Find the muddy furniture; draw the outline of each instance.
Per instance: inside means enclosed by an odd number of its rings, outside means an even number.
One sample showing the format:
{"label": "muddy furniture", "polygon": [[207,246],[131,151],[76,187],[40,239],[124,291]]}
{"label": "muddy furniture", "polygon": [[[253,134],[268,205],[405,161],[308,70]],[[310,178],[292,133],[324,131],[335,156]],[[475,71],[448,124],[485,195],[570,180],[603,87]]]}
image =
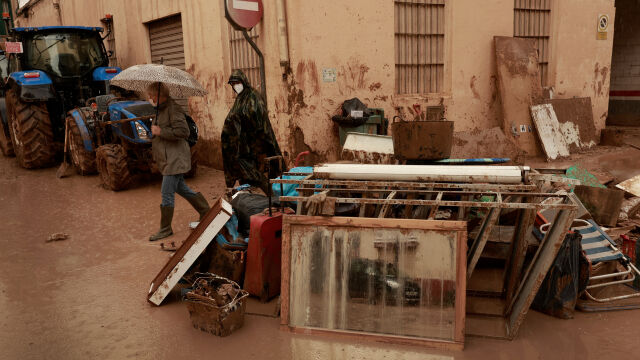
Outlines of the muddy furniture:
{"label": "muddy furniture", "polygon": [[197,277],[192,286],[191,290],[185,295],[184,299],[194,328],[222,337],[228,336],[233,332],[243,326],[246,304],[246,298],[250,295],[246,291],[242,290],[238,284],[228,279],[209,273],[197,274]]}
{"label": "muddy furniture", "polygon": [[464,343],[466,260],[466,222],[452,221],[296,216],[284,216],[283,236],[282,329],[297,333],[312,334],[332,334],[391,343],[424,345],[438,348],[462,350]]}
{"label": "muddy furniture", "polygon": [[[330,207],[342,204],[354,204],[359,207],[360,218],[374,218],[382,224],[388,219],[465,221],[468,225],[467,231],[476,235],[467,239],[466,334],[489,337],[512,339],[516,336],[527,312],[562,243],[577,210],[577,206],[571,198],[564,194],[541,193],[533,180],[554,180],[551,176],[533,173],[526,167],[493,166],[489,167],[466,166],[462,168],[430,166],[352,165],[348,168],[333,164],[314,168],[315,173],[302,180],[272,180],[276,183],[297,184],[299,196],[283,197],[282,201],[306,202],[312,195],[321,191],[327,194],[322,213],[331,220]],[[507,241],[504,257],[496,259],[495,254],[485,254],[489,242],[501,240],[490,237],[496,225],[512,227],[511,236]],[[554,218],[548,219],[553,224],[544,238],[539,241],[530,235],[539,224],[535,224],[536,214],[545,209],[556,209]],[[558,201],[542,203],[550,197]]]}
{"label": "muddy furniture", "polygon": [[404,121],[396,116],[391,126],[395,157],[399,160],[437,160],[449,158],[451,153],[453,142],[454,121]]}
{"label": "muddy furniture", "polygon": [[231,217],[233,211],[231,204],[220,198],[212,207],[202,220],[176,252],[168,261],[151,283],[147,298],[148,302],[157,306],[161,304],[178,282],[195,262],[222,229]]}

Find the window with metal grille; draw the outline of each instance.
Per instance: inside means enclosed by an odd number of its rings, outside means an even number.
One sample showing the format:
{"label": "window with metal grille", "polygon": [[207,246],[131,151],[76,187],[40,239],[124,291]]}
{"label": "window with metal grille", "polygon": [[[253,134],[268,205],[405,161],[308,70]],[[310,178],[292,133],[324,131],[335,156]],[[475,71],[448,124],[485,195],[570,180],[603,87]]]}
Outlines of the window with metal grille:
{"label": "window with metal grille", "polygon": [[[248,78],[253,88],[259,88],[260,86],[259,58],[251,46],[246,40],[242,32],[234,30],[229,24],[231,63],[231,70],[242,70]],[[259,36],[258,30],[254,27],[248,34],[253,41],[257,43]]]}
{"label": "window with metal grille", "polygon": [[445,0],[394,0],[395,6],[395,44],[396,94],[421,94],[442,92],[444,83],[444,42]]}
{"label": "window with metal grille", "polygon": [[548,85],[548,65],[550,56],[551,12],[552,0],[515,0],[514,9],[515,13],[514,28],[514,37],[532,38],[537,40],[537,44],[539,56],[541,82],[543,86]]}

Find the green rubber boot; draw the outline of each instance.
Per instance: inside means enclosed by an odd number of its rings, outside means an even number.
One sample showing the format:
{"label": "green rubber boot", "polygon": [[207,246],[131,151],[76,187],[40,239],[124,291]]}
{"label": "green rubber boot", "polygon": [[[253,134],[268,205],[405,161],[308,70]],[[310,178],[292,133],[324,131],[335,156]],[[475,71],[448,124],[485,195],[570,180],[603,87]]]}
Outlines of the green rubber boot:
{"label": "green rubber boot", "polygon": [[173,232],[171,226],[174,211],[174,207],[167,207],[161,206],[161,227],[159,231],[155,234],[149,237],[149,241],[155,241],[163,239],[173,235]]}
{"label": "green rubber boot", "polygon": [[202,221],[210,209],[210,207],[207,201],[201,193],[196,193],[195,195],[186,197],[185,198],[193,207],[200,215],[199,221]]}

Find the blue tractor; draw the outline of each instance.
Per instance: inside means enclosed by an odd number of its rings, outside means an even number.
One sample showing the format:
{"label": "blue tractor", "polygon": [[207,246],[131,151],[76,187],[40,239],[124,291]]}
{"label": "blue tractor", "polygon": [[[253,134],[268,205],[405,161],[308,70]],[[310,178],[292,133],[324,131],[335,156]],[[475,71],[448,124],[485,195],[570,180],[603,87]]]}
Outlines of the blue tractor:
{"label": "blue tractor", "polygon": [[[12,42],[21,44],[22,51],[6,54],[4,59],[0,58],[0,73],[2,73],[5,98],[0,100],[0,149],[5,156],[16,156],[19,164],[25,168],[39,168],[52,165],[59,158],[65,138],[67,114],[73,109],[86,106],[88,100],[110,93],[109,81],[120,72],[120,68],[109,66],[109,54],[103,45],[102,28],[70,26],[50,26],[48,27],[24,27],[12,29],[10,36]],[[78,144],[83,142],[83,130],[75,121],[70,124],[69,138],[70,144]],[[95,173],[95,167],[85,165],[80,172]]]}
{"label": "blue tractor", "polygon": [[[126,189],[132,182],[132,177],[136,174],[150,174],[159,173],[151,153],[151,122],[156,114],[156,109],[147,101],[130,100],[119,98],[114,95],[102,95],[88,100],[86,106],[77,108],[72,110],[67,120],[74,131],[70,132],[69,150],[73,163],[80,173],[87,174],[98,172],[105,187],[115,191]],[[186,176],[194,176],[197,170],[197,157],[194,151],[198,136],[198,130],[194,121],[186,114],[190,130],[189,143],[192,147],[191,170]]]}

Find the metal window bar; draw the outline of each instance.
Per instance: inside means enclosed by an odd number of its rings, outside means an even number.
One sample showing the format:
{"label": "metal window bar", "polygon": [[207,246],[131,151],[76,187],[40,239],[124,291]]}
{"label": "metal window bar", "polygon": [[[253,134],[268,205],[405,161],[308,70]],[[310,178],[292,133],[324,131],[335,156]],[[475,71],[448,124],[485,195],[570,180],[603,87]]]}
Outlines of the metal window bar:
{"label": "metal window bar", "polygon": [[536,39],[539,55],[539,59],[541,82],[542,86],[548,85],[548,67],[550,56],[551,18],[551,14],[552,0],[514,0],[514,37],[531,38]]}
{"label": "metal window bar", "polygon": [[[237,31],[229,24],[231,63],[231,69],[243,71],[254,88],[260,88],[260,69],[258,56],[255,53],[240,31]],[[248,34],[253,41],[257,42],[259,35],[258,29],[254,27]]]}
{"label": "metal window bar", "polygon": [[442,92],[444,80],[444,42],[445,0],[394,0],[395,14],[395,52],[396,94],[421,94]]}

